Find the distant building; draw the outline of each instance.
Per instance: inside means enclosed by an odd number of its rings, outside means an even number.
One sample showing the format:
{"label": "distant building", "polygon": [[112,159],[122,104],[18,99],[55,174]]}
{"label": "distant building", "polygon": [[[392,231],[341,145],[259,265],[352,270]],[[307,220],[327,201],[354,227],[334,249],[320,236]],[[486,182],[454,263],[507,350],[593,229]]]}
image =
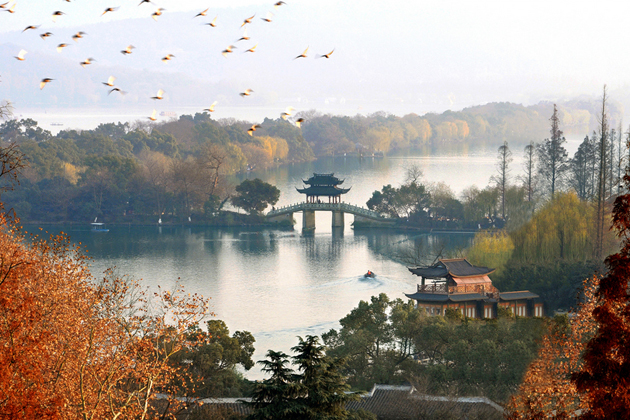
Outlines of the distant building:
{"label": "distant building", "polygon": [[[496,269],[474,266],[465,259],[441,259],[431,267],[424,267],[408,268],[412,273],[421,277],[421,284],[418,284],[416,293],[410,294],[404,294],[409,298],[417,301],[417,308],[424,308],[429,315],[444,315],[446,308],[457,309],[465,316],[471,318],[497,318],[498,307],[509,308],[516,316],[531,317],[542,317],[544,313],[544,306],[539,296],[529,291],[507,292],[501,292],[493,286],[489,274],[493,273]],[[426,280],[432,281],[427,284]]]}

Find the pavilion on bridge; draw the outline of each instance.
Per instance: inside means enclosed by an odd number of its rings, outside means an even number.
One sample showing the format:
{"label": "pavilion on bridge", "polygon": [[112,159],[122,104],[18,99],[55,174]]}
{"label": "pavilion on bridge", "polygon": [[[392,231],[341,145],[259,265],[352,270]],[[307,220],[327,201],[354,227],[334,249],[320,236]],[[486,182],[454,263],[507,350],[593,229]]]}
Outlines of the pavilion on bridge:
{"label": "pavilion on bridge", "polygon": [[303,180],[303,183],[308,185],[308,187],[300,189],[296,188],[299,193],[306,194],[306,203],[321,203],[320,197],[328,197],[328,203],[341,203],[341,198],[342,194],[346,194],[351,188],[344,189],[344,188],[337,187],[345,181],[334,176],[334,173],[326,174],[319,174],[315,173],[307,180]]}
{"label": "pavilion on bridge", "polygon": [[[417,287],[416,293],[410,294],[404,294],[409,298],[417,301],[417,308],[424,308],[428,315],[444,315],[447,309],[457,309],[466,317],[473,318],[497,318],[499,307],[511,310],[514,315],[526,317],[542,317],[544,313],[544,306],[539,296],[529,291],[501,292],[493,286],[492,282],[488,275],[496,271],[490,268],[475,266],[465,259],[441,259],[433,266],[409,268],[412,273],[421,277],[421,283]],[[425,284],[426,279],[432,280],[430,284]]]}

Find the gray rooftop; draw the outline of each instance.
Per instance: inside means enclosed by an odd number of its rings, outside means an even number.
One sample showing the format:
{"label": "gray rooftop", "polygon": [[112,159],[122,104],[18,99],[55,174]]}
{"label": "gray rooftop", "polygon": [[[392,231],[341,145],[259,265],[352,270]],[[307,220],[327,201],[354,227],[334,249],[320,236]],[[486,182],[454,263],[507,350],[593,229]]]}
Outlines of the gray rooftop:
{"label": "gray rooftop", "polygon": [[501,292],[499,295],[499,299],[505,301],[524,299],[538,299],[539,295],[536,294],[529,291],[516,291],[512,292]]}
{"label": "gray rooftop", "polygon": [[422,267],[408,268],[412,273],[425,278],[443,278],[450,274],[453,277],[473,277],[487,275],[495,271],[495,269],[473,265],[465,259],[440,259],[438,263],[430,267]]}

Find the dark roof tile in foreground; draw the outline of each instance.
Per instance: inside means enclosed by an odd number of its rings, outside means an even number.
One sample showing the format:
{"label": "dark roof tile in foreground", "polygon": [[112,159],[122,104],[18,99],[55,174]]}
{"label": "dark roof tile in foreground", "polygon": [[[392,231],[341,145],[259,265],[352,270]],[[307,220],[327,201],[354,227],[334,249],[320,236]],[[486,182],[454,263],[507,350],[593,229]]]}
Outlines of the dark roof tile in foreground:
{"label": "dark roof tile in foreground", "polygon": [[478,397],[445,397],[424,395],[418,394],[412,386],[397,386],[375,385],[369,394],[362,397],[360,401],[348,403],[347,408],[352,409],[358,409],[362,408],[376,414],[379,420],[400,420],[426,418],[482,418],[491,420],[503,418],[503,411],[502,407],[486,398]]}
{"label": "dark roof tile in foreground", "polygon": [[[379,420],[415,420],[421,418],[481,418],[491,420],[498,420],[503,418],[503,408],[489,399],[482,397],[448,397],[424,395],[420,394],[411,386],[374,385],[371,391],[361,397],[360,401],[354,401],[347,404],[346,409],[365,409],[375,414]],[[203,404],[200,408],[204,414],[210,415],[214,413],[225,415],[231,412],[245,416],[252,413],[250,406],[243,404],[242,401],[251,401],[250,398],[218,398],[197,400]]]}

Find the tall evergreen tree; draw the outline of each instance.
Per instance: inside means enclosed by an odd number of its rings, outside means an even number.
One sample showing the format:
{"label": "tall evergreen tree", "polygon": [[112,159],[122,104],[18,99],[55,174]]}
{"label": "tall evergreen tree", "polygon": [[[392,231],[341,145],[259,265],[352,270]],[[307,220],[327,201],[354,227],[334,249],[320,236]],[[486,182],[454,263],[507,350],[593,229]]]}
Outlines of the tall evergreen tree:
{"label": "tall evergreen tree", "polygon": [[525,170],[524,180],[524,184],[526,192],[527,200],[529,202],[533,201],[535,189],[535,177],[536,155],[536,144],[532,141],[524,148],[525,157],[523,165]]}
{"label": "tall evergreen tree", "polygon": [[267,354],[268,359],[260,362],[264,366],[262,370],[267,373],[271,373],[271,377],[256,385],[251,405],[255,411],[247,418],[253,420],[292,419],[299,420],[341,420],[349,418],[350,413],[345,407],[348,402],[358,400],[360,394],[347,392],[350,388],[340,371],[345,363],[344,359],[333,359],[324,353],[324,346],[320,345],[317,336],[307,336],[305,340],[299,337],[299,344],[291,349],[297,354],[292,358],[301,373],[296,375],[287,365],[289,361],[287,354],[270,350]]}
{"label": "tall evergreen tree", "polygon": [[599,143],[598,148],[599,160],[598,181],[596,205],[596,240],[594,248],[594,255],[597,260],[602,259],[605,216],[606,192],[606,182],[607,166],[606,157],[608,129],[608,120],[606,106],[607,97],[606,92],[606,86],[604,85],[602,100],[602,104],[601,113],[599,117]]}
{"label": "tall evergreen tree", "polygon": [[538,168],[543,180],[547,181],[551,199],[555,194],[556,190],[561,186],[567,167],[568,154],[563,144],[567,142],[559,128],[559,118],[556,105],[554,103],[554,110],[550,121],[551,123],[550,138],[546,139],[538,147],[539,166]]}
{"label": "tall evergreen tree", "polygon": [[267,353],[268,360],[259,361],[263,366],[262,371],[271,374],[270,378],[264,380],[256,385],[251,404],[254,412],[247,418],[251,420],[282,420],[299,419],[301,408],[297,400],[300,394],[300,389],[296,376],[291,368],[287,366],[289,363],[289,356],[282,352],[277,352],[270,350]]}
{"label": "tall evergreen tree", "polygon": [[624,148],[623,141],[623,131],[622,124],[621,120],[618,127],[617,146],[617,157],[616,161],[617,171],[616,180],[617,178],[616,189],[615,194],[621,194],[621,185],[623,181],[622,178],[622,168],[624,164],[625,153],[623,149]]}
{"label": "tall evergreen tree", "polygon": [[324,354],[325,346],[319,345],[318,336],[307,336],[305,340],[299,337],[299,344],[291,349],[297,354],[293,358],[301,373],[301,384],[303,392],[303,396],[300,400],[302,407],[302,419],[346,419],[349,413],[345,407],[348,402],[359,399],[359,394],[353,393],[347,393],[351,387],[345,383],[345,379],[339,371],[345,362],[341,359],[334,360]]}
{"label": "tall evergreen tree", "polygon": [[512,161],[512,153],[506,140],[498,149],[497,164],[496,163],[497,174],[490,179],[495,182],[501,198],[501,214],[504,221],[506,218],[506,198],[506,191],[508,186],[510,169],[509,170],[509,165]]}
{"label": "tall evergreen tree", "polygon": [[569,163],[570,177],[569,183],[575,190],[579,198],[584,201],[591,200],[594,196],[596,189],[593,176],[593,172],[596,168],[597,156],[595,144],[587,135]]}

